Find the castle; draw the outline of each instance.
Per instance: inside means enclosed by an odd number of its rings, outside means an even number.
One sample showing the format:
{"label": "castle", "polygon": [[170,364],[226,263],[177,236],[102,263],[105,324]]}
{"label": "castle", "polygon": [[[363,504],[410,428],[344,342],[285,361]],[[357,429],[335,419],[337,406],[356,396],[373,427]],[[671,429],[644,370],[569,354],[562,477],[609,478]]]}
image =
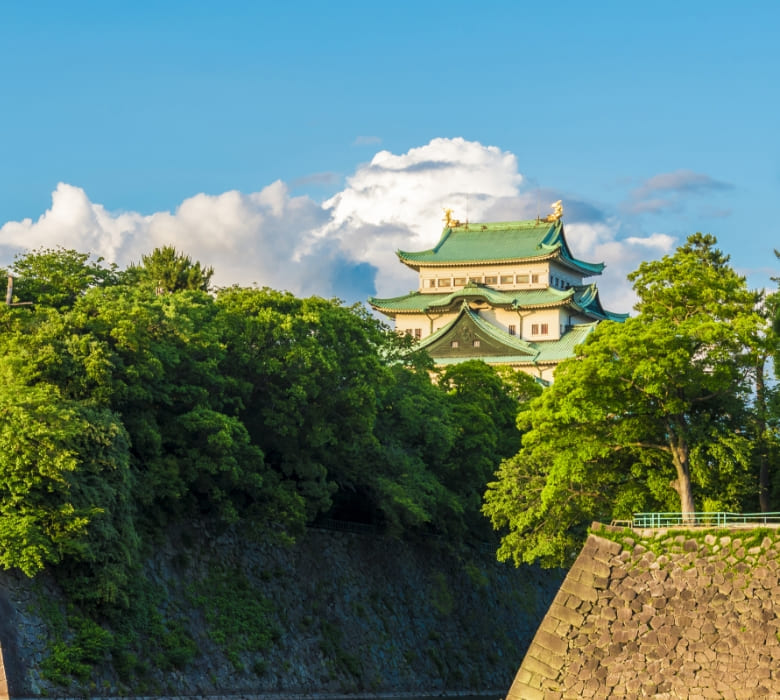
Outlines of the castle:
{"label": "castle", "polygon": [[368,299],[372,308],[393,319],[397,331],[411,335],[432,357],[438,366],[479,358],[490,364],[509,365],[545,381],[551,381],[556,364],[574,354],[574,350],[602,320],[622,321],[628,316],[603,309],[595,283],[584,283],[583,279],[601,274],[605,264],[584,262],[573,256],[565,239],[561,205],[557,201],[554,213],[545,219],[500,223],[463,223],[452,218],[450,209],[446,211],[445,227],[435,247],[419,252],[397,251],[400,261],[419,273],[419,289],[401,297]]}

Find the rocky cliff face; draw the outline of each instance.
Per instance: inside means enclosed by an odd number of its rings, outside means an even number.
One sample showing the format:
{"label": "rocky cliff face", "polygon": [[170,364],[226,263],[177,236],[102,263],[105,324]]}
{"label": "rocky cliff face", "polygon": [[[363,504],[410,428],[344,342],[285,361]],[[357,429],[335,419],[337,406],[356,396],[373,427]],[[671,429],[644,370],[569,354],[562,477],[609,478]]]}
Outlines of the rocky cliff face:
{"label": "rocky cliff face", "polygon": [[[156,605],[178,615],[187,637],[195,641],[196,655],[178,668],[160,670],[147,658],[142,676],[122,675],[110,658],[101,661],[91,675],[68,689],[92,695],[141,694],[177,695],[273,691],[279,692],[432,691],[443,689],[507,689],[516,667],[562,580],[562,573],[497,564],[491,552],[464,552],[456,556],[437,546],[411,545],[371,535],[312,530],[295,547],[250,542],[232,532],[215,537],[174,534],[149,563],[148,573],[161,593]],[[0,591],[9,610],[0,625],[12,695],[61,695],[63,689],[44,677],[45,660],[51,649],[51,629],[42,608],[63,607],[54,583],[45,579],[31,582],[10,572],[0,575]],[[269,640],[259,651],[250,644],[237,644],[231,635],[253,636],[233,618],[261,603]],[[242,580],[242,598],[225,601],[219,592],[226,581]]]}
{"label": "rocky cliff face", "polygon": [[747,700],[760,697],[780,698],[780,533],[776,530],[756,530],[632,533],[604,529],[605,538],[591,534],[578,558],[565,579],[535,637],[510,690],[508,700],[583,698],[731,698]]}

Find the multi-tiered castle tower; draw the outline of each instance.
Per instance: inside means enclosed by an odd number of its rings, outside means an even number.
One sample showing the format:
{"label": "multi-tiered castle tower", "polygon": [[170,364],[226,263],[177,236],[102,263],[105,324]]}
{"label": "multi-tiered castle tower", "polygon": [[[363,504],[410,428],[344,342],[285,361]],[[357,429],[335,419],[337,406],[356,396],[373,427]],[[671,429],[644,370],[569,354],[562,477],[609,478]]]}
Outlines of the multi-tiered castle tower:
{"label": "multi-tiered castle tower", "polygon": [[601,304],[595,283],[584,283],[585,278],[601,274],[605,264],[583,262],[572,255],[565,238],[560,203],[556,203],[556,212],[545,219],[503,223],[461,223],[446,212],[445,227],[435,248],[418,252],[397,251],[400,261],[419,273],[418,290],[396,298],[369,298],[370,305],[395,321],[396,330],[409,334],[441,365],[477,358],[491,364],[510,365],[544,380],[551,380],[556,364],[573,355],[573,351],[602,320],[623,321],[627,315],[608,312]]}

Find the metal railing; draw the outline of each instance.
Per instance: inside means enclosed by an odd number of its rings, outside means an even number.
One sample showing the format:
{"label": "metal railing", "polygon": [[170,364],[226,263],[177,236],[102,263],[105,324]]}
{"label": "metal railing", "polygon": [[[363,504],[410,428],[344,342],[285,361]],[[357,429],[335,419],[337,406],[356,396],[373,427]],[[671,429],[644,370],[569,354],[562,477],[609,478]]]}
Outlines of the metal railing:
{"label": "metal railing", "polygon": [[681,526],[688,527],[731,527],[750,526],[754,527],[763,525],[780,526],[780,512],[762,513],[695,512],[690,513],[670,512],[666,513],[658,512],[656,513],[637,513],[633,515],[632,527],[639,529],[655,529]]}

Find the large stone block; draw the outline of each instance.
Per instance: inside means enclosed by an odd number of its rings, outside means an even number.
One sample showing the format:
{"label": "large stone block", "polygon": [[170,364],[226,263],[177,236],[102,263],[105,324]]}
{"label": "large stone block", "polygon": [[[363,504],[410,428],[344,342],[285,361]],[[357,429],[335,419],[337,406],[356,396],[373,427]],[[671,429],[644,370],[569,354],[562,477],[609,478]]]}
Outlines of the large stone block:
{"label": "large stone block", "polygon": [[559,671],[543,661],[539,660],[536,656],[539,652],[544,655],[543,649],[541,652],[533,645],[523,662],[522,668],[530,672],[545,678],[556,679]]}
{"label": "large stone block", "polygon": [[507,696],[506,700],[545,700],[545,691],[522,684],[517,684],[512,686]]}
{"label": "large stone block", "polygon": [[573,626],[579,627],[582,623],[585,617],[580,613],[568,607],[553,602],[548,612],[548,616],[567,623]]}
{"label": "large stone block", "polygon": [[608,578],[611,572],[611,568],[608,563],[595,558],[587,558],[581,556],[577,562],[577,568],[583,572],[589,573],[593,576]]}
{"label": "large stone block", "polygon": [[540,629],[534,639],[534,645],[550,651],[554,654],[562,656],[566,653],[568,646],[566,640],[549,633],[544,630]]}
{"label": "large stone block", "polygon": [[597,591],[592,587],[583,584],[578,581],[573,581],[568,578],[564,580],[561,588],[569,594],[578,598],[583,601],[596,602],[598,599]]}

